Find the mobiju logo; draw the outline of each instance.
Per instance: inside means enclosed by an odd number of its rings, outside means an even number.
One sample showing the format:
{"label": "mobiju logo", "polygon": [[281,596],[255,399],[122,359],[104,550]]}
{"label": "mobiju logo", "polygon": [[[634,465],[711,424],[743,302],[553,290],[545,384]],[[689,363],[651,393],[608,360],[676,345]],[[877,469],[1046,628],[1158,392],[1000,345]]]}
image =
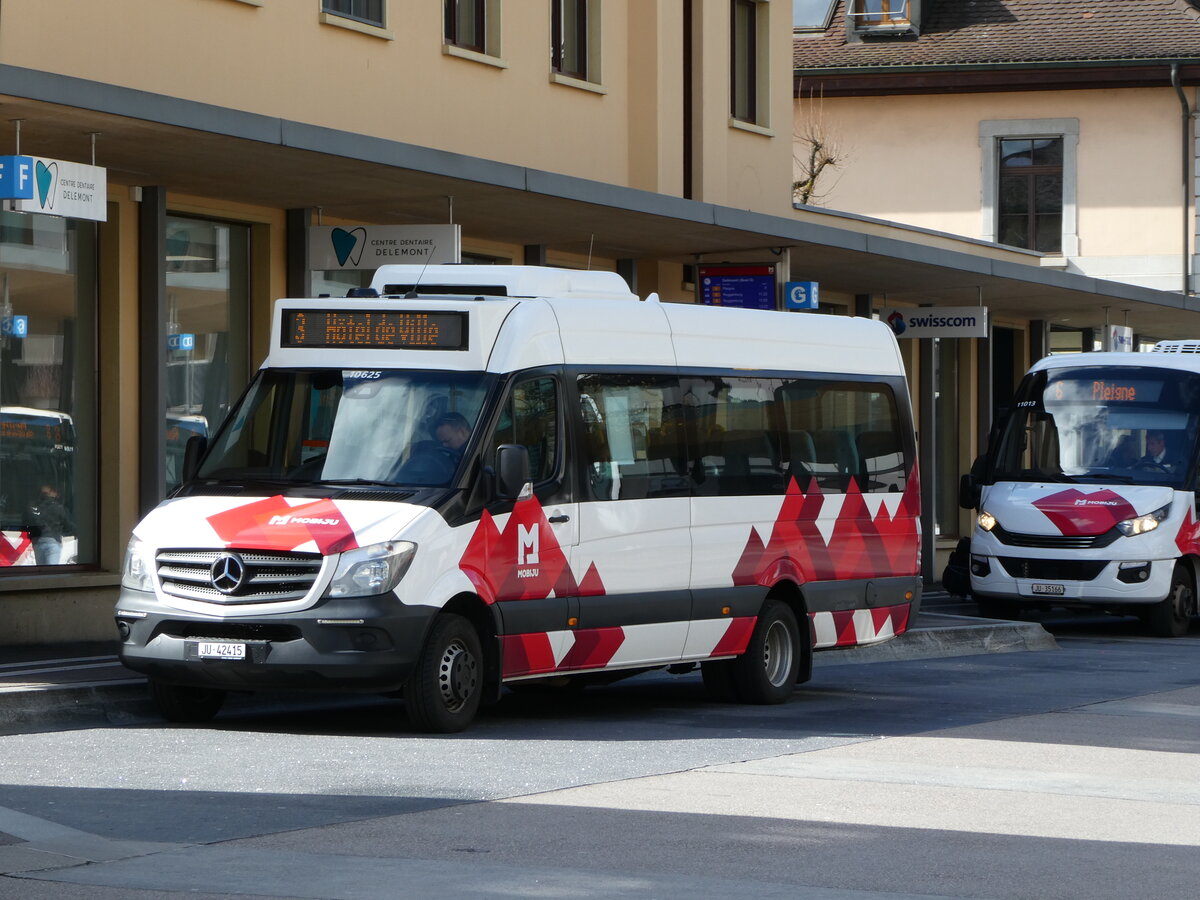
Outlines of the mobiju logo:
{"label": "mobiju logo", "polygon": [[318,525],[331,526],[341,524],[341,519],[336,518],[308,516],[272,515],[267,523],[270,526],[277,526],[293,524],[304,525]]}
{"label": "mobiju logo", "polygon": [[887,322],[897,336],[903,334],[907,327],[903,316],[900,312],[896,311],[887,318]]}

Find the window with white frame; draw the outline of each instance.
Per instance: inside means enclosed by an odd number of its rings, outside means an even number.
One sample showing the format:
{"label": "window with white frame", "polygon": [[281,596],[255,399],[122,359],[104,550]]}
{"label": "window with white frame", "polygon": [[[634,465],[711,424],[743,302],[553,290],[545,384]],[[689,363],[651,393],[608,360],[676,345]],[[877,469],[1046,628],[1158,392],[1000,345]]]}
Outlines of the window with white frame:
{"label": "window with white frame", "polygon": [[982,209],[982,237],[986,240],[1054,255],[1077,256],[1079,251],[1076,197],[1076,153],[1079,131],[1078,119],[1050,119],[985,121],[980,124]]}
{"label": "window with white frame", "polygon": [[850,14],[857,27],[868,26],[900,25],[910,23],[909,0],[853,0],[852,10]]}
{"label": "window with white frame", "polygon": [[322,12],[342,17],[365,24],[382,28],[386,26],[385,15],[385,0],[322,0]]}

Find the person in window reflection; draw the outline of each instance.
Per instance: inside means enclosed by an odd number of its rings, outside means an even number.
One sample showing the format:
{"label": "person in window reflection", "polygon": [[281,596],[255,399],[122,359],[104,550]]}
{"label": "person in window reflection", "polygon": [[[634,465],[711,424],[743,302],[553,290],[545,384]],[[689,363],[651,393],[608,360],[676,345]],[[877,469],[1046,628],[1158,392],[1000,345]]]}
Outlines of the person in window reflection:
{"label": "person in window reflection", "polygon": [[437,441],[445,448],[453,452],[456,458],[460,458],[471,433],[470,424],[462,414],[454,412],[445,414],[438,419],[434,432]]}
{"label": "person in window reflection", "polygon": [[60,500],[58,493],[52,485],[45,484],[40,487],[39,497],[28,509],[28,530],[34,547],[35,561],[38,566],[59,564],[61,559],[63,535],[74,533],[75,527],[66,509]]}

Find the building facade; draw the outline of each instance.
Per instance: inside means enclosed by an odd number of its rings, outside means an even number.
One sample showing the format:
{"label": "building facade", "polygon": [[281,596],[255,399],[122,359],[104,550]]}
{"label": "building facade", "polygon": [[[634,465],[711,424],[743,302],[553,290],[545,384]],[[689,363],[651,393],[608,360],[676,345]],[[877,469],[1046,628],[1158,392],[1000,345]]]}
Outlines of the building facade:
{"label": "building facade", "polygon": [[[1136,0],[1105,4],[1036,0],[963,3],[952,0],[796,0],[794,59],[796,201],[1019,249],[1045,269],[1176,293],[1181,310],[1196,310],[1196,84],[1200,82],[1200,9],[1190,0]],[[987,424],[1028,364],[1049,352],[1092,350],[1114,340],[1113,325],[1128,348],[1200,333],[1200,318],[1156,322],[1149,305],[1108,300],[1045,307],[968,288],[954,292],[903,291],[887,298],[892,305],[987,305],[991,324],[987,340],[938,340],[931,352],[938,384],[959,386],[957,404],[944,403],[937,442],[942,481],[935,528],[946,541],[958,536],[970,521],[953,503],[953,483],[982,447]]]}

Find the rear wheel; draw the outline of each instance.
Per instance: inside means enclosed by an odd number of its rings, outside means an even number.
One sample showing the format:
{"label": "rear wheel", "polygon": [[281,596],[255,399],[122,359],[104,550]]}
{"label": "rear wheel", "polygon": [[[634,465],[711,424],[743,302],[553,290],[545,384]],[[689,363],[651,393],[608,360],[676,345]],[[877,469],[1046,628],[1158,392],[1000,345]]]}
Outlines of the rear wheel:
{"label": "rear wheel", "polygon": [[169,721],[180,723],[202,723],[210,721],[216,716],[225,700],[226,692],[218,689],[199,687],[182,686],[151,680],[150,685],[151,698],[159,714]]}
{"label": "rear wheel", "polygon": [[475,717],[483,694],[484,682],[483,654],[477,632],[465,618],[454,614],[442,614],[433,624],[420,657],[404,690],[404,697],[410,720],[419,730],[437,733],[452,733],[464,730]]}
{"label": "rear wheel", "polygon": [[1195,590],[1190,573],[1182,566],[1176,566],[1172,578],[1170,591],[1164,600],[1150,607],[1147,617],[1147,621],[1153,634],[1165,637],[1179,637],[1187,633],[1190,625],[1190,616],[1195,606]]}
{"label": "rear wheel", "polygon": [[737,698],[744,703],[763,704],[778,704],[788,699],[794,691],[798,676],[800,659],[799,644],[799,630],[795,616],[788,605],[777,600],[768,599],[765,603],[749,642],[746,652],[732,661],[732,681]]}

